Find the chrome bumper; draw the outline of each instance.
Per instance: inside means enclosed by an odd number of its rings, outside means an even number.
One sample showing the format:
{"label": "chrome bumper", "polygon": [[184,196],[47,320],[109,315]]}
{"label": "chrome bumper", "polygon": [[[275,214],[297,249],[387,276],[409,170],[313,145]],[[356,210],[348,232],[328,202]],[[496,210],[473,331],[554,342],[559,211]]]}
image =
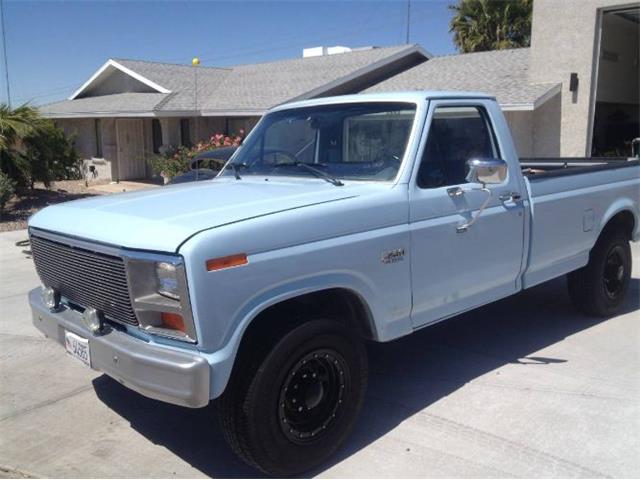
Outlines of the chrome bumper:
{"label": "chrome bumper", "polygon": [[210,366],[206,360],[194,352],[180,351],[144,342],[116,329],[95,337],[83,324],[79,312],[66,308],[57,312],[52,312],[42,303],[40,287],[29,292],[29,302],[31,307],[33,324],[47,337],[53,339],[63,346],[65,342],[64,331],[68,330],[89,340],[92,369],[103,372],[129,388],[145,396],[177,405],[195,408],[206,406],[210,399]]}

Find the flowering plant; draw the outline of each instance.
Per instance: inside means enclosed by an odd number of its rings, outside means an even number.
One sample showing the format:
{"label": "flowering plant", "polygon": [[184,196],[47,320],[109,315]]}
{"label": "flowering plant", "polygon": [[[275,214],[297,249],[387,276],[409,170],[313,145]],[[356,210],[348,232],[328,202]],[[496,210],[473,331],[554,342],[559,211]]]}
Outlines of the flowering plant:
{"label": "flowering plant", "polygon": [[[153,173],[169,179],[174,177],[189,170],[193,158],[198,154],[224,147],[236,147],[240,145],[244,136],[244,131],[240,130],[239,134],[235,135],[226,135],[218,133],[213,135],[206,141],[202,141],[191,147],[181,146],[177,148],[167,148],[165,152],[159,155],[153,157],[149,160]],[[222,168],[223,162],[217,168]]]}

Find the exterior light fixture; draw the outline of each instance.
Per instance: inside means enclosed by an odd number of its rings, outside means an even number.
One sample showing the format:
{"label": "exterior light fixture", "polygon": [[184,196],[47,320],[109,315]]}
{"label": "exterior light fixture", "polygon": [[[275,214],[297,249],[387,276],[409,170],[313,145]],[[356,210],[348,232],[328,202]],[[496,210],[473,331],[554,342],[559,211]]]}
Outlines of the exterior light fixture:
{"label": "exterior light fixture", "polygon": [[579,83],[578,74],[574,72],[570,74],[569,91],[572,92],[577,92]]}
{"label": "exterior light fixture", "polygon": [[45,287],[42,291],[42,296],[43,302],[47,308],[53,311],[57,310],[59,308],[60,300],[60,293],[50,287]]}

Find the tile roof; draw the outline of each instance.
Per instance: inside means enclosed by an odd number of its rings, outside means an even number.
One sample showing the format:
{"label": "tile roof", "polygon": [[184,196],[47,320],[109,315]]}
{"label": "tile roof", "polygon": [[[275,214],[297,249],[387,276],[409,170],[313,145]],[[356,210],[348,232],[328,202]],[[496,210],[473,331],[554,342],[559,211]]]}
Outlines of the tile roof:
{"label": "tile roof", "polygon": [[485,92],[494,96],[503,107],[535,106],[536,102],[556,88],[558,84],[532,84],[528,82],[529,48],[503,50],[434,57],[426,62],[398,74],[367,89],[362,93],[414,90],[441,90]]}

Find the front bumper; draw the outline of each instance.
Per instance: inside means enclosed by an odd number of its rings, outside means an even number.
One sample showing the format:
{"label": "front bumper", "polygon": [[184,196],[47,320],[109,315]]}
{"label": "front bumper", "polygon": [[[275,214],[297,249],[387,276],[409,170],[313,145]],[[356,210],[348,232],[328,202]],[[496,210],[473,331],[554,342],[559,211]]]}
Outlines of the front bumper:
{"label": "front bumper", "polygon": [[31,307],[33,324],[45,335],[64,346],[65,340],[64,330],[67,330],[88,339],[90,351],[92,368],[103,372],[129,388],[145,396],[177,405],[195,408],[206,406],[210,399],[210,365],[203,357],[194,352],[182,351],[145,342],[123,332],[113,329],[104,334],[95,336],[85,327],[81,320],[81,313],[67,308],[52,313],[44,304],[41,297],[41,287],[29,291],[29,302]]}

